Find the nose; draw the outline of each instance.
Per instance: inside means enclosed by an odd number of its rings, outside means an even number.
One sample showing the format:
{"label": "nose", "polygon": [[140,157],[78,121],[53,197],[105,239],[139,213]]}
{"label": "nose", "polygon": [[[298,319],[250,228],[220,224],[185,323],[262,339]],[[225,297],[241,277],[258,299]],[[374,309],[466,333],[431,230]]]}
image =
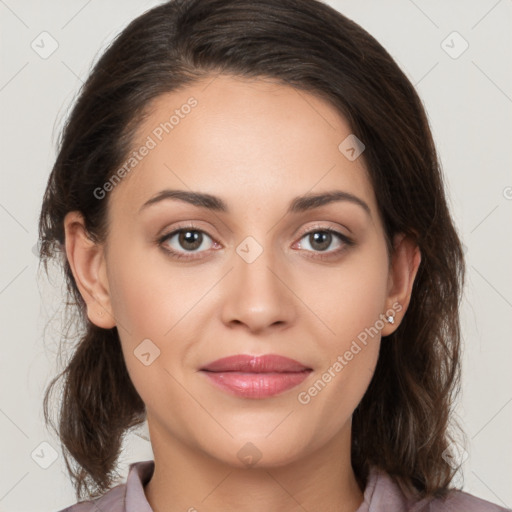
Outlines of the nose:
{"label": "nose", "polygon": [[234,267],[227,277],[222,306],[222,320],[228,327],[242,326],[253,333],[261,333],[270,329],[285,329],[293,323],[297,313],[294,299],[292,277],[284,262],[279,263],[271,256],[271,250],[264,249],[255,260],[245,259],[235,252],[233,256]]}

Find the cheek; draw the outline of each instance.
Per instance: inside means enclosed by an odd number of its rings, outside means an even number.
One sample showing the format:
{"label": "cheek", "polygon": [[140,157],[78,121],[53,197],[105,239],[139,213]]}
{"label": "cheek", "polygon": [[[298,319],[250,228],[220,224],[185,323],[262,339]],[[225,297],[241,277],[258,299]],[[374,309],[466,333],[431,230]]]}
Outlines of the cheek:
{"label": "cheek", "polygon": [[318,351],[323,357],[323,364],[314,381],[299,397],[299,402],[323,428],[322,436],[334,436],[341,426],[348,420],[363,397],[373,376],[378,359],[381,339],[380,332],[384,325],[380,315],[383,311],[387,288],[387,259],[376,250],[373,254],[369,252],[367,257],[362,253],[345,265],[340,265],[338,272],[331,272],[322,280],[318,274],[307,275],[308,282],[323,284],[315,289],[315,293],[309,295],[315,305],[314,311],[323,322],[317,322],[315,341]]}
{"label": "cheek", "polygon": [[149,258],[142,247],[141,251],[136,251],[117,257],[112,253],[113,264],[109,274],[110,292],[115,319],[124,326],[134,340],[141,338],[153,338],[161,340],[173,327],[194,305],[210,286],[208,276],[201,278],[201,272],[191,267],[187,270],[181,270],[177,267],[172,268],[161,255],[153,255]]}
{"label": "cheek", "polygon": [[[378,358],[381,338],[380,330],[385,326],[381,318],[387,294],[388,270],[385,246],[375,242],[358,251],[354,252],[335,269],[325,267],[317,269],[303,278],[304,290],[309,289],[308,299],[314,305],[313,309],[321,323],[315,318],[316,332],[315,341],[319,352],[323,357],[323,365],[313,386],[305,390],[302,403],[311,403],[312,409],[321,416],[326,428],[334,431],[350,416],[362,398],[372,378]],[[331,404],[328,413],[323,410],[322,402]]]}
{"label": "cheek", "polygon": [[[150,408],[161,400],[168,400],[170,396],[180,396],[183,392],[166,370],[181,380],[181,376],[190,365],[190,358],[198,341],[204,336],[202,332],[211,310],[211,299],[208,293],[221,276],[215,275],[212,268],[193,266],[180,268],[171,265],[162,257],[145,260],[135,255],[119,260],[112,270],[111,283],[112,306],[118,325],[118,330],[128,371],[133,382],[140,395]],[[144,356],[148,364],[144,365]]]}
{"label": "cheek", "polygon": [[307,297],[307,302],[325,328],[325,336],[320,337],[326,344],[325,349],[329,352],[329,347],[340,349],[367,329],[377,326],[380,330],[383,326],[378,316],[384,312],[384,306],[387,294],[388,272],[385,248],[377,246],[351,253],[338,267],[320,267],[305,273],[302,279],[303,292],[301,296]]}
{"label": "cheek", "polygon": [[161,408],[175,392],[179,396],[179,390],[171,376],[165,371],[170,353],[175,364],[181,366],[184,344],[174,345],[169,343],[173,336],[180,332],[181,326],[186,324],[186,314],[192,304],[197,301],[199,291],[185,285],[186,279],[177,272],[171,274],[162,263],[157,265],[140,257],[141,253],[134,251],[117,256],[111,251],[112,263],[109,274],[110,292],[113,310],[117,325],[124,357],[130,378],[149,410]]}

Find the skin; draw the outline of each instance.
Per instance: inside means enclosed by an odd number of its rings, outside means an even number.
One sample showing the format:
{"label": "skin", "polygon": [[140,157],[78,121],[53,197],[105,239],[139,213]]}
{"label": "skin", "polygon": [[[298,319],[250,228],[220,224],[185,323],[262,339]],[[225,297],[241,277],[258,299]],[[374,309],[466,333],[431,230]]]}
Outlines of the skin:
{"label": "skin", "polygon": [[[146,407],[156,471],[144,491],[152,508],[159,511],[286,511],[297,510],[355,512],[362,502],[364,489],[359,488],[350,463],[351,415],[369,386],[377,361],[381,338],[397,329],[406,311],[421,256],[417,245],[402,235],[397,235],[392,260],[388,259],[382,222],[362,156],[351,162],[337,147],[352,132],[348,124],[330,104],[315,96],[269,80],[217,75],[156,99],[150,114],[140,126],[135,147],[139,147],[157,126],[192,96],[199,102],[108,195],[109,232],[105,243],[96,244],[87,239],[81,214],[71,211],[65,219],[67,257],[87,308],[89,320],[104,329],[117,325],[129,374]],[[212,385],[198,370],[211,361],[234,354],[280,354],[299,361],[314,370],[302,384],[269,399],[249,399],[232,396]],[[394,324],[387,323],[308,404],[299,403],[298,394],[308,390],[365,329],[375,325],[378,318],[398,302]],[[286,214],[288,203],[298,195],[343,189],[366,202],[371,213],[348,201],[333,202],[307,212]],[[230,212],[214,212],[177,200],[163,200],[139,211],[143,204],[163,189],[193,190],[218,196],[226,202]],[[179,243],[178,234],[162,244],[154,240],[191,220],[205,234],[198,250]],[[332,228],[355,241],[350,247],[334,235],[324,252],[307,233]],[[159,357],[146,367],[133,352],[147,338],[161,351]],[[235,249],[250,235],[264,251],[249,264]],[[257,448],[248,448],[259,460],[252,467],[236,455],[249,442]],[[171,258],[161,245],[197,257],[190,261]],[[317,257],[341,248],[342,252],[323,261]]]}

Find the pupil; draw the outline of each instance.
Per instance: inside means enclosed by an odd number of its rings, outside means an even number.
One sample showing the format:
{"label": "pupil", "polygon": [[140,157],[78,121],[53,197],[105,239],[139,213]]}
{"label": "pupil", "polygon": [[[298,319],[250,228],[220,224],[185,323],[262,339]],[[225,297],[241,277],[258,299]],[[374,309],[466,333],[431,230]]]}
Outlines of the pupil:
{"label": "pupil", "polygon": [[316,246],[318,250],[324,250],[328,248],[330,244],[332,235],[331,233],[323,231],[321,231],[312,234],[313,238],[313,242],[312,247],[315,248],[314,244],[320,244],[320,247]]}
{"label": "pupil", "polygon": [[[181,245],[185,244],[184,248],[193,249],[197,249],[201,244],[202,239],[201,238],[202,235],[196,231],[183,231],[179,237],[179,241]],[[187,244],[192,244],[194,247],[187,246]]]}

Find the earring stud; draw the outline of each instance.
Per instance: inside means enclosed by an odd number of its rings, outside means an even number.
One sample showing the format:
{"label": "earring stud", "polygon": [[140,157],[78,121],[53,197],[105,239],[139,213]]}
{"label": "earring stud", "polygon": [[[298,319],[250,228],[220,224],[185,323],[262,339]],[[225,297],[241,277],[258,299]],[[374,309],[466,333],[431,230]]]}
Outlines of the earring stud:
{"label": "earring stud", "polygon": [[395,321],[393,315],[392,317],[391,315],[387,317],[387,319],[388,323],[393,324],[394,324]]}

